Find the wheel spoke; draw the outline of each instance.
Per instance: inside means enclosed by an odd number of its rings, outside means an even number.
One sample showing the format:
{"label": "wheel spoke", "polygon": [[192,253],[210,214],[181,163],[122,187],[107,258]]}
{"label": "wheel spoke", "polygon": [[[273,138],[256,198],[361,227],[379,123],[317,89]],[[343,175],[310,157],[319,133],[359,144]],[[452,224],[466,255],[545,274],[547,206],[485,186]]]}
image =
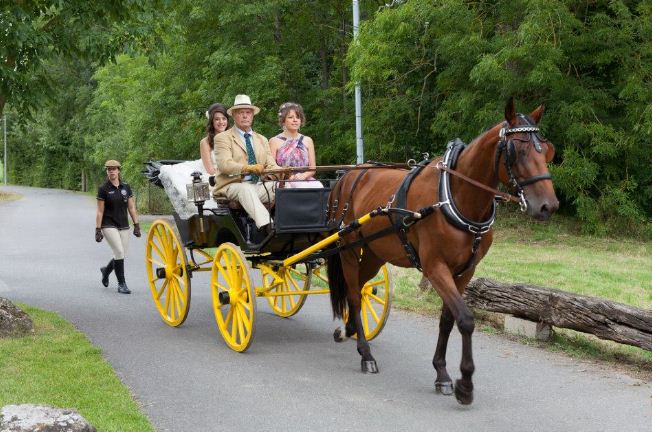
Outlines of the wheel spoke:
{"label": "wheel spoke", "polygon": [[158,292],[157,290],[156,300],[160,300],[161,295],[162,295],[166,288],[169,282],[170,281],[166,279],[161,286],[160,290]]}
{"label": "wheel spoke", "polygon": [[239,317],[239,313],[237,309],[232,306],[231,308],[230,308],[232,312],[231,329],[230,335],[231,339],[235,342],[237,333]]}
{"label": "wheel spoke", "polygon": [[302,290],[300,288],[294,279],[294,278],[291,277],[291,275],[287,275],[285,279],[287,287],[288,287],[288,291],[290,291],[290,284],[294,287],[294,291],[298,291]]}
{"label": "wheel spoke", "polygon": [[150,244],[152,245],[152,249],[156,252],[159,257],[164,259],[165,257],[164,253],[161,250],[157,244],[152,241]]}
{"label": "wheel spoke", "polygon": [[251,327],[251,323],[250,316],[251,310],[248,306],[247,304],[241,303],[238,306],[240,310],[240,315],[241,319],[246,326],[246,328],[250,328]]}
{"label": "wheel spoke", "polygon": [[147,258],[147,260],[151,263],[160,267],[165,267],[165,264],[161,262],[155,260],[151,258]]}
{"label": "wheel spoke", "polygon": [[175,293],[175,300],[178,312],[182,310],[182,301],[185,305],[185,303],[183,300],[183,294],[181,291],[179,284],[175,281],[173,285]]}
{"label": "wheel spoke", "polygon": [[172,281],[170,285],[171,285],[169,290],[168,291],[169,296],[170,300],[169,302],[170,310],[169,315],[171,319],[174,319],[176,311],[175,307],[176,305],[176,292],[174,289],[174,282]]}
{"label": "wheel spoke", "polygon": [[[224,327],[227,328],[229,327],[229,323],[232,322],[233,318],[233,309],[232,307],[228,307],[228,311],[227,312],[226,317],[223,318],[224,322]],[[222,314],[221,310],[220,312],[219,311],[220,315]]]}
{"label": "wheel spoke", "polygon": [[372,315],[374,319],[376,324],[380,321],[380,319],[377,314],[373,306],[369,300],[370,299],[364,298],[363,299],[363,300],[369,310],[370,314]]}
{"label": "wheel spoke", "polygon": [[385,299],[381,298],[376,295],[372,293],[371,292],[368,296],[369,298],[374,300],[379,304],[384,306],[386,302],[385,303]]}
{"label": "wheel spoke", "polygon": [[163,309],[165,311],[165,315],[168,316],[169,316],[170,295],[170,289],[166,290],[167,295],[165,297],[165,301]]}
{"label": "wheel spoke", "polygon": [[243,342],[245,337],[246,337],[246,334],[244,326],[243,312],[240,308],[236,308],[237,316],[238,316],[237,323],[238,329],[238,333],[240,336],[239,342]]}
{"label": "wheel spoke", "polygon": [[367,285],[371,287],[384,284],[385,282],[384,278],[379,280],[373,281],[369,281],[364,285]]}
{"label": "wheel spoke", "polygon": [[369,325],[368,319],[367,315],[364,310],[364,304],[361,305],[360,313],[362,318],[365,335],[368,333]]}

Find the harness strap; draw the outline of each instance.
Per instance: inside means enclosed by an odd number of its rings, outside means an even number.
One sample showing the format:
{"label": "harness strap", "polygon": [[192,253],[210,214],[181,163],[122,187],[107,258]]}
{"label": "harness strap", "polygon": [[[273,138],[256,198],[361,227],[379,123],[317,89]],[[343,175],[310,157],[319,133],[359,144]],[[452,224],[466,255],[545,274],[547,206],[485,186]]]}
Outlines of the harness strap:
{"label": "harness strap", "polygon": [[[363,176],[368,170],[364,169],[359,173],[354,182],[349,193],[348,199],[344,206],[341,218],[337,221],[336,226],[340,226],[344,220],[348,212],[352,198],[354,192],[359,182]],[[344,177],[338,181],[338,185],[342,181]],[[336,211],[332,214],[334,215],[334,220],[336,215]],[[340,188],[340,193],[342,192]]]}
{"label": "harness strap", "polygon": [[471,250],[471,255],[465,264],[463,268],[459,272],[454,275],[455,280],[456,279],[463,275],[467,271],[475,266],[476,259],[477,253],[482,237],[482,233],[475,233],[474,235],[473,244]]}

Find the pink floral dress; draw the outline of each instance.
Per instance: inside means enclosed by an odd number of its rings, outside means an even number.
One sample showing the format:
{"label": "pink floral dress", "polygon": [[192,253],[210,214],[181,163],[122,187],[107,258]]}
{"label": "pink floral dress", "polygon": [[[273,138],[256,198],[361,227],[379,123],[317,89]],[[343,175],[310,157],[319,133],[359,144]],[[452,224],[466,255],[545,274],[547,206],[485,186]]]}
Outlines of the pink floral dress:
{"label": "pink floral dress", "polygon": [[[275,137],[285,142],[278,148],[276,155],[276,161],[279,166],[292,167],[301,167],[310,166],[308,150],[303,142],[304,136],[302,135],[294,139],[289,139],[281,135]],[[285,182],[285,188],[322,188],[323,184],[311,177],[305,181],[299,181]]]}

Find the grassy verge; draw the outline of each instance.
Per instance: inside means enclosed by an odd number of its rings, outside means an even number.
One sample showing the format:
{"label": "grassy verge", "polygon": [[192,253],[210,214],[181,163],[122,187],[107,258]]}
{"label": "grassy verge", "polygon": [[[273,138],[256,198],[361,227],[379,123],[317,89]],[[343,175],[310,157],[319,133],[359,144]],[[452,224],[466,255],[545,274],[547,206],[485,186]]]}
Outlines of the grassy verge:
{"label": "grassy verge", "polygon": [[[652,309],[652,243],[630,239],[614,239],[583,236],[575,222],[556,216],[551,223],[536,223],[522,215],[503,211],[499,216],[494,232],[494,242],[488,254],[479,265],[475,277],[486,277],[508,283],[517,282],[549,287],[575,293],[603,298],[631,305],[643,309]],[[555,351],[562,351],[575,357],[608,361],[612,364],[628,366],[630,371],[640,372],[652,380],[652,352],[599,339],[593,336],[564,329],[556,329],[553,342],[543,343],[522,339],[525,343],[534,344]],[[433,316],[439,313],[442,302],[434,292],[422,292],[418,286],[422,274],[413,269],[393,268],[394,284],[394,296],[393,303],[395,307]],[[480,323],[476,328],[486,332],[494,333],[502,331],[501,321],[495,315],[480,311],[475,311]]]}
{"label": "grassy verge", "polygon": [[4,201],[8,201],[20,199],[21,197],[20,195],[13,193],[0,190],[0,202]]}
{"label": "grassy verge", "polygon": [[58,407],[76,409],[100,431],[154,431],[153,427],[143,414],[127,388],[120,381],[110,366],[103,358],[99,349],[90,344],[87,338],[66,321],[56,314],[24,305],[19,305],[34,321],[35,334],[19,338],[0,339],[0,406],[11,404],[34,403],[46,404]]}

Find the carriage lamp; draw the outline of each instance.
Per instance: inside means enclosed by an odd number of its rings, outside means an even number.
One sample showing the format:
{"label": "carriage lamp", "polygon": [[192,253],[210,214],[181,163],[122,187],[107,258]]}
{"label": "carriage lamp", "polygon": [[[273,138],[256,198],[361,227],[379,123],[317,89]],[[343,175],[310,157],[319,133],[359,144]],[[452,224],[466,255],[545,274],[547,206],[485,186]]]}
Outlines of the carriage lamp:
{"label": "carriage lamp", "polygon": [[203,182],[201,176],[202,176],[201,172],[194,171],[191,175],[193,179],[191,183],[186,185],[188,198],[188,201],[194,202],[198,209],[199,219],[199,230],[201,234],[205,232],[203,216],[203,208],[204,202],[210,199],[210,194],[208,182]]}
{"label": "carriage lamp", "polygon": [[193,202],[199,207],[201,205],[206,201],[210,199],[209,185],[207,182],[203,182],[201,178],[201,173],[196,171],[191,174],[193,179],[191,183],[186,185],[187,191],[188,201]]}

